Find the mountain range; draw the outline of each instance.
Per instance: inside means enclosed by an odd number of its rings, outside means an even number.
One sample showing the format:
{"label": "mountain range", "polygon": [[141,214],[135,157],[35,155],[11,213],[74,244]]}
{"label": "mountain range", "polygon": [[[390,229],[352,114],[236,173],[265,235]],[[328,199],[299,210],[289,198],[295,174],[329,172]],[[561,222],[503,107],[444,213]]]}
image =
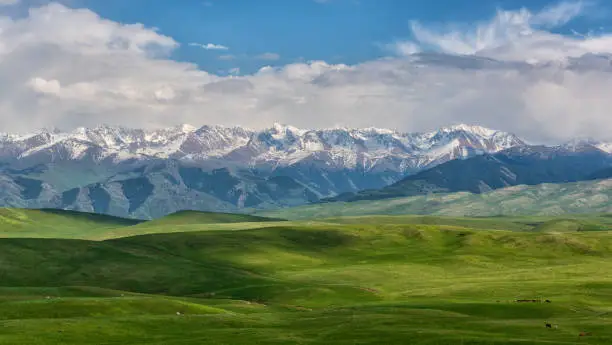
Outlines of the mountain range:
{"label": "mountain range", "polygon": [[365,190],[354,193],[345,193],[325,201],[349,201],[382,199],[436,193],[448,193],[464,191],[479,194],[506,187],[520,185],[536,185],[544,183],[565,183],[596,179],[604,179],[610,177],[612,161],[612,155],[590,144],[564,145],[556,147],[536,146],[518,146],[495,153],[477,156],[464,160],[453,160],[407,177],[381,189]]}
{"label": "mountain range", "polygon": [[467,191],[478,192],[521,183],[568,182],[586,179],[610,167],[611,143],[591,141],[574,141],[555,147],[529,145],[513,134],[477,126],[455,125],[424,133],[405,133],[388,129],[368,128],[301,129],[275,123],[271,128],[255,130],[238,127],[204,126],[199,128],[187,125],[157,130],[146,130],[107,126],[81,128],[68,132],[45,129],[29,134],[0,134],[0,206],[67,209],[146,219],[158,217],[183,209],[235,212],[293,206],[324,201],[379,197],[383,198],[431,192]]}

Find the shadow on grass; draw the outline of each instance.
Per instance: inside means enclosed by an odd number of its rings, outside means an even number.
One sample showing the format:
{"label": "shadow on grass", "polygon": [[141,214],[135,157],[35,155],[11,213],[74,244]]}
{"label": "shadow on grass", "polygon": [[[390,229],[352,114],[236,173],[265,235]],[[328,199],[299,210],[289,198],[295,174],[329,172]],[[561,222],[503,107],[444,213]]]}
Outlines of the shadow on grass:
{"label": "shadow on grass", "polygon": [[88,286],[142,293],[181,296],[202,296],[240,299],[263,302],[280,299],[284,296],[309,296],[316,300],[318,294],[328,300],[331,295],[340,296],[335,291],[343,291],[356,299],[371,294],[356,288],[334,287],[281,280],[275,277],[275,272],[285,264],[282,257],[274,258],[264,265],[249,262],[265,255],[266,250],[282,253],[309,253],[325,260],[331,249],[350,245],[354,240],[353,236],[332,230],[305,230],[285,228],[271,228],[252,231],[230,232],[226,231],[148,235],[97,242],[76,240],[34,239],[0,239],[0,285],[10,287],[30,287]]}

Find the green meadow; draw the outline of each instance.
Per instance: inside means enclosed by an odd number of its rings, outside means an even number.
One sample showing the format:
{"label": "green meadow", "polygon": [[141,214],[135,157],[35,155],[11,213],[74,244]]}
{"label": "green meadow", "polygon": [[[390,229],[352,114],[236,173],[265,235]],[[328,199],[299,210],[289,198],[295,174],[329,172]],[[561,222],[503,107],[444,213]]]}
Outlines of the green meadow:
{"label": "green meadow", "polygon": [[587,216],[459,218],[430,216],[370,216],[288,221],[243,215],[183,212],[150,223],[82,213],[44,210],[1,209],[0,214],[0,344],[444,344],[612,344],[612,217],[604,214]]}

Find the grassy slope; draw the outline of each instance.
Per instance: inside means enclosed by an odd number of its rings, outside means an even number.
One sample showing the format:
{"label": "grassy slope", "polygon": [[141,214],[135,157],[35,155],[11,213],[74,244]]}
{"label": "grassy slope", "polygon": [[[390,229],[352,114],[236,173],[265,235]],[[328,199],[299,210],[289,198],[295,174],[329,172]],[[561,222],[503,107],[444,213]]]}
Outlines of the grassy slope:
{"label": "grassy slope", "polygon": [[330,223],[353,224],[403,224],[442,225],[475,229],[544,232],[549,231],[553,232],[582,231],[603,231],[612,229],[612,215],[604,214],[578,214],[557,217],[547,216],[525,216],[503,217],[460,217],[409,215],[393,215],[322,218],[320,222]]}
{"label": "grassy slope", "polygon": [[612,213],[612,179],[563,184],[546,184],[534,186],[517,186],[497,190],[483,194],[460,193],[431,195],[369,201],[339,202],[309,205],[291,208],[257,212],[258,215],[291,219],[306,219],[365,215],[398,214],[424,214],[454,216],[496,216],[501,215],[510,216],[514,215],[551,216],[567,214],[594,213]]}
{"label": "grassy slope", "polygon": [[103,233],[112,229],[132,226],[140,223],[139,221],[95,214],[68,211],[52,210],[40,210],[18,209],[0,208],[0,237],[27,238],[76,238],[81,237],[94,236],[99,233]]}
{"label": "grassy slope", "polygon": [[104,240],[150,234],[156,234],[213,231],[231,231],[255,229],[267,227],[312,226],[324,226],[328,224],[368,224],[372,225],[399,224],[413,224],[442,225],[475,229],[525,231],[544,231],[551,227],[558,231],[562,230],[581,231],[606,230],[612,226],[612,217],[605,215],[574,215],[563,218],[553,217],[492,217],[478,218],[410,215],[339,217],[325,218],[316,220],[286,221],[274,218],[267,218],[240,214],[212,213],[192,211],[180,212],[157,220],[144,222],[101,215],[58,210],[0,209],[0,238],[48,238],[63,239]]}
{"label": "grassy slope", "polygon": [[279,219],[266,218],[248,215],[189,211],[180,212],[161,219],[147,222],[102,215],[60,210],[0,209],[0,238],[52,238],[97,240],[153,233],[163,233],[189,231],[201,231],[213,229],[236,229],[260,227],[265,222],[274,225]]}
{"label": "grassy slope", "polygon": [[223,213],[196,211],[180,211],[163,218],[148,222],[147,225],[153,226],[168,225],[181,225],[186,224],[190,225],[197,224],[226,223],[264,222],[275,221],[281,221],[284,219],[274,219],[244,214]]}
{"label": "grassy slope", "polygon": [[[78,240],[28,239],[0,239],[0,323],[0,344],[298,344],[590,344],[612,343],[612,234],[606,231],[577,231],[570,221],[545,219],[487,219],[465,220],[434,218],[388,217],[336,219],[334,223],[289,224],[279,223],[272,227],[239,231],[210,231],[149,235],[94,242]],[[551,298],[552,304],[513,304],[514,298]],[[579,340],[578,333],[583,330],[594,332],[591,338]],[[544,329],[544,320],[560,325],[557,330]],[[506,227],[502,223],[520,231],[486,230]]]}

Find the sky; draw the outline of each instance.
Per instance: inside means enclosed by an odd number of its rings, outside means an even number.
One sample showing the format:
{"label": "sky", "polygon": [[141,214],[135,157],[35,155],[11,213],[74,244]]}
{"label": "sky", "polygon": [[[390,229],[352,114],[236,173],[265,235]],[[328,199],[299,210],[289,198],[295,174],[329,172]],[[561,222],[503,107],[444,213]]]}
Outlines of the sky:
{"label": "sky", "polygon": [[532,142],[553,143],[581,137],[612,141],[612,96],[612,5],[609,1],[487,0],[256,0],[0,0],[0,132],[23,132],[52,127],[68,130],[105,124],[141,128],[169,127],[180,124],[244,126],[256,129],[270,126],[276,122],[306,128],[353,127],[376,127],[408,132],[431,130],[443,126],[464,123],[512,132]]}

